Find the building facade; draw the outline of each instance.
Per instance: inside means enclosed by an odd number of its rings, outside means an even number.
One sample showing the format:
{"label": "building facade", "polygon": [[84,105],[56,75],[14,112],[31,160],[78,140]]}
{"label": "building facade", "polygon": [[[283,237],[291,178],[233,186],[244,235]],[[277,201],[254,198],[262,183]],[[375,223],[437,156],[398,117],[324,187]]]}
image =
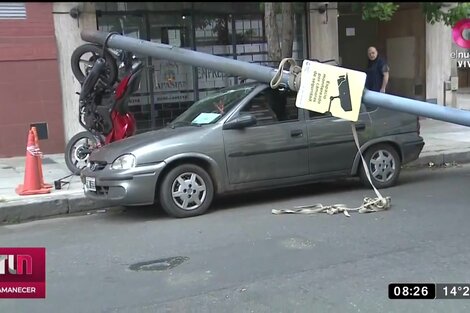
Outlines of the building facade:
{"label": "building facade", "polygon": [[433,25],[426,22],[422,9],[422,3],[400,3],[400,8],[395,13],[391,21],[386,22],[370,21],[363,21],[360,12],[355,12],[350,4],[340,3],[339,7],[338,28],[338,41],[342,66],[363,70],[367,67],[367,57],[366,52],[368,46],[376,46],[380,54],[387,60],[390,67],[390,78],[387,92],[396,95],[443,105],[446,97],[446,104],[449,105],[450,91],[444,91],[445,83],[457,78],[457,61],[451,59],[451,50],[456,47],[451,38],[452,28],[439,22]]}
{"label": "building facade", "polygon": [[[175,2],[141,3],[128,2],[108,3],[80,3],[54,3],[56,34],[61,58],[62,91],[65,111],[64,120],[66,125],[65,134],[66,140],[82,130],[77,121],[78,99],[71,97],[80,87],[72,75],[69,62],[73,49],[84,43],[80,38],[80,31],[87,29],[110,31],[117,31],[127,36],[159,43],[163,43],[229,58],[269,65],[265,35],[264,14],[259,2],[241,3],[220,2],[215,6],[210,3]],[[140,91],[130,99],[130,108],[136,118],[138,132],[144,132],[163,127],[182,112],[191,104],[215,89],[239,83],[239,79],[210,69],[157,59],[146,56],[139,56],[145,65]],[[293,57],[299,60],[306,59],[308,51],[306,3],[297,3],[295,7],[295,33]],[[81,12],[75,19],[66,15],[71,9]]]}
{"label": "building facade", "polygon": [[0,149],[0,157],[8,157],[25,155],[28,133],[31,124],[37,125],[41,149],[50,153],[58,153],[63,151],[64,143],[64,128],[57,47],[54,32],[54,25],[52,13],[52,3],[0,3]]}
{"label": "building facade", "polygon": [[[0,78],[0,106],[1,112],[0,157],[24,155],[27,130],[33,122],[41,128],[43,153],[62,153],[66,143],[73,135],[83,130],[78,121],[78,92],[81,86],[72,74],[70,63],[71,55],[75,48],[84,43],[79,36],[82,30],[118,31],[127,36],[245,61],[278,66],[268,62],[265,35],[264,14],[259,2],[238,3],[226,2],[213,3],[195,2],[57,2],[53,3],[23,3],[23,15],[14,19],[5,19],[0,12],[0,68],[9,74]],[[339,2],[319,3],[295,3],[295,33],[293,57],[300,62],[304,59],[337,60],[341,66],[364,71],[367,60],[367,47],[374,44],[391,65],[389,92],[396,95],[443,104],[442,84],[457,73],[449,57],[452,46],[450,27],[426,24],[418,3],[403,4],[391,22],[364,22],[349,4]],[[131,98],[130,107],[138,122],[138,133],[163,127],[193,103],[215,89],[239,83],[238,78],[209,69],[144,56],[140,56],[146,64],[140,91]]]}

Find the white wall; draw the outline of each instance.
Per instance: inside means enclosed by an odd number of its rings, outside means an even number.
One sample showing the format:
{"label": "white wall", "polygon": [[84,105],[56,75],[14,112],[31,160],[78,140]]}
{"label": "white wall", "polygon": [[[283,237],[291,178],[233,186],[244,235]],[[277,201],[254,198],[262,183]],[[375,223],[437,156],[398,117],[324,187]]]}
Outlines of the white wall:
{"label": "white wall", "polygon": [[[338,19],[337,2],[328,2],[328,8],[327,13],[319,14],[318,7],[321,3],[309,2],[308,22],[309,50],[309,55],[310,59],[317,59],[321,61],[323,60],[334,59],[339,63],[338,34]],[[325,19],[328,14],[328,20]]]}
{"label": "white wall", "polygon": [[[71,56],[75,48],[85,43],[80,36],[80,32],[85,29],[89,29],[96,30],[96,16],[94,3],[88,2],[84,3],[72,2],[55,2],[53,5],[55,33],[57,43],[60,75],[62,93],[63,111],[63,117],[65,132],[65,137],[66,143],[75,134],[85,129],[78,123],[78,112],[79,104],[78,102],[79,96],[75,93],[80,91],[80,85],[73,75],[71,68]],[[80,16],[78,20],[71,17],[69,14],[70,9],[79,5],[83,12]]]}
{"label": "white wall", "polygon": [[444,104],[443,85],[444,81],[449,80],[451,73],[451,60],[450,55],[452,48],[451,26],[446,26],[442,23],[437,23],[433,25],[426,23],[426,99],[428,100],[437,99],[437,104],[442,105]]}

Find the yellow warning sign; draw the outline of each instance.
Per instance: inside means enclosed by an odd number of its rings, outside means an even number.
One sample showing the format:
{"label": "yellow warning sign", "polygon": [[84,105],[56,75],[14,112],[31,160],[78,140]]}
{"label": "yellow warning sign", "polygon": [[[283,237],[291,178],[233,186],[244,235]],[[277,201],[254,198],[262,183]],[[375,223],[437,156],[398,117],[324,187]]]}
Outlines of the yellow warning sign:
{"label": "yellow warning sign", "polygon": [[305,60],[302,65],[301,80],[301,85],[297,95],[296,102],[297,107],[321,113],[329,112],[336,117],[352,121],[357,121],[358,119],[366,77],[366,73],[317,62],[313,61]]}

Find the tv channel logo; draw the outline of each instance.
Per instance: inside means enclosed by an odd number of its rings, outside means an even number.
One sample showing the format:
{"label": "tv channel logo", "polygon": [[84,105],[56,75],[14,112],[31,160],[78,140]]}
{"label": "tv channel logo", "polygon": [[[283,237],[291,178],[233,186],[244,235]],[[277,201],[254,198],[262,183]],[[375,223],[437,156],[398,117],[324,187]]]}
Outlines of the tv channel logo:
{"label": "tv channel logo", "polygon": [[468,49],[470,48],[470,39],[465,39],[463,35],[463,33],[467,28],[470,32],[470,18],[466,18],[466,19],[459,20],[452,28],[452,37],[454,42],[459,46],[463,48]]}
{"label": "tv channel logo", "polygon": [[45,255],[45,248],[0,248],[0,298],[46,298]]}

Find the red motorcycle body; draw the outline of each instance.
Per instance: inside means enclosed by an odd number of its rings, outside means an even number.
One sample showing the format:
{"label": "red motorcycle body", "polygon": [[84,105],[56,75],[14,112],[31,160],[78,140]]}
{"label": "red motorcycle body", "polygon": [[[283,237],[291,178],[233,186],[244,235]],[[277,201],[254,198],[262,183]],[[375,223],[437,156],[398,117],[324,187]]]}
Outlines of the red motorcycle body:
{"label": "red motorcycle body", "polygon": [[111,132],[106,136],[105,140],[105,144],[109,144],[109,143],[123,139],[131,136],[135,134],[136,128],[136,122],[134,116],[130,112],[125,114],[121,114],[118,112],[113,110],[111,114],[112,124],[113,122],[113,128]]}
{"label": "red motorcycle body", "polygon": [[128,108],[128,101],[131,94],[137,90],[140,83],[140,77],[141,71],[140,68],[122,79],[116,88],[115,97],[115,101],[116,103],[112,112],[111,111],[112,128],[111,132],[105,137],[105,145],[134,135],[136,131],[136,121],[133,115]]}

